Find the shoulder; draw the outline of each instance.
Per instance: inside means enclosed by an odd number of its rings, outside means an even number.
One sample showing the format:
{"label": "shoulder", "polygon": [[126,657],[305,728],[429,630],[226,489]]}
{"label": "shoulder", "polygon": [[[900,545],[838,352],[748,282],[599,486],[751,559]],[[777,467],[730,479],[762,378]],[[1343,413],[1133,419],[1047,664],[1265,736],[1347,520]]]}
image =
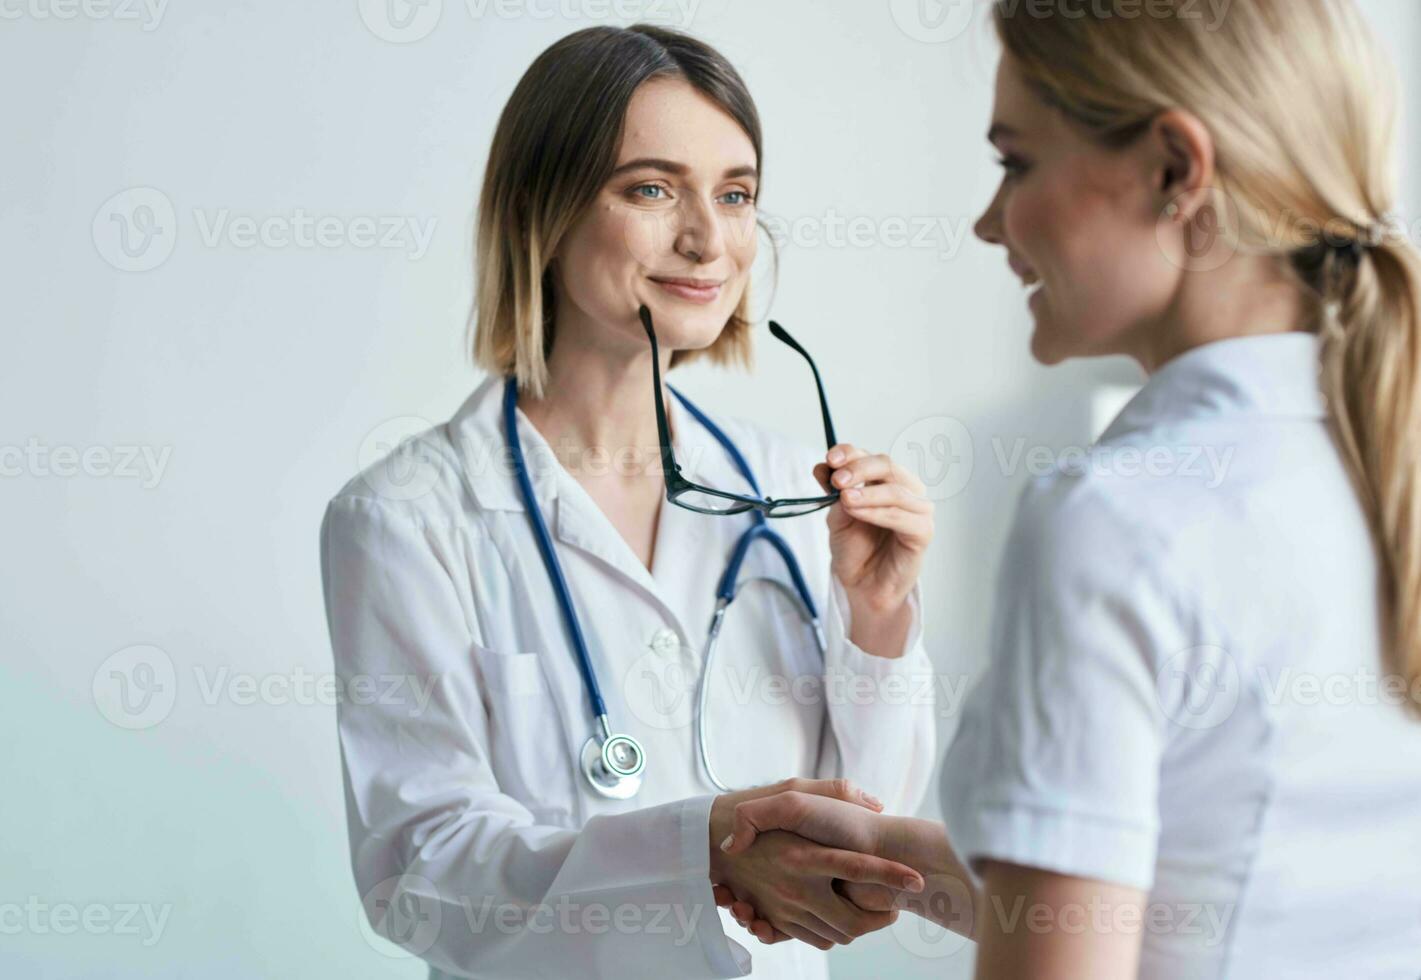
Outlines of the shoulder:
{"label": "shoulder", "polygon": [[487,378],[476,387],[448,421],[435,423],[412,416],[384,422],[365,435],[360,443],[361,469],[348,479],[327,504],[327,512],[358,513],[424,527],[474,526],[486,509],[506,509],[515,494],[512,466],[500,422],[502,379]]}
{"label": "shoulder", "polygon": [[1187,575],[1191,549],[1180,547],[1194,528],[1213,524],[1219,517],[1238,510],[1239,480],[1230,481],[1233,447],[1194,427],[1159,426],[1135,431],[1084,448],[1060,453],[1049,471],[1033,477],[1021,494],[1012,543],[1058,571],[1074,565],[1111,563],[1114,567],[1140,566],[1173,567],[1179,575]]}
{"label": "shoulder", "polygon": [[407,434],[390,443],[368,436],[362,446],[374,457],[344,483],[326,504],[326,527],[378,524],[400,526],[423,531],[444,531],[474,523],[480,507],[466,485],[465,462],[451,433],[451,423],[438,423],[423,427],[411,426]]}
{"label": "shoulder", "polygon": [[1191,478],[1181,478],[1160,452],[1153,471],[1143,461],[1152,444],[1114,442],[1093,447],[1061,462],[1053,472],[1032,478],[1021,494],[1001,566],[1003,597],[1022,617],[1063,616],[1078,624],[1102,614],[1156,627],[1172,623],[1171,634],[1196,618],[1201,598],[1206,592],[1206,570],[1199,567],[1195,529],[1212,525],[1210,514],[1222,501],[1209,501]]}

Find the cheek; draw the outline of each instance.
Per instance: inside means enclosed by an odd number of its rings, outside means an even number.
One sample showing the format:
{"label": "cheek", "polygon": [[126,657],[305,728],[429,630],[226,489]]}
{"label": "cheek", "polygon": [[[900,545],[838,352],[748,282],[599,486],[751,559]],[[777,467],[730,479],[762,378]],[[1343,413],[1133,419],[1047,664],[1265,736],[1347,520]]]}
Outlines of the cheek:
{"label": "cheek", "polygon": [[619,288],[639,268],[633,250],[642,244],[638,234],[639,229],[627,220],[627,213],[613,205],[602,205],[589,212],[568,234],[559,245],[558,256],[562,286],[578,305],[585,307],[597,306],[599,293]]}
{"label": "cheek", "polygon": [[738,268],[747,271],[754,262],[758,252],[758,226],[754,214],[744,217],[728,219],[726,228],[727,242],[727,249],[732,259]]}
{"label": "cheek", "polygon": [[636,211],[612,204],[599,207],[584,225],[583,246],[592,265],[603,274],[620,270],[633,271],[637,265],[650,265],[656,254],[660,236],[658,216]]}
{"label": "cheek", "polygon": [[1040,184],[1013,197],[1003,218],[1010,239],[1045,280],[1043,327],[1085,345],[1105,345],[1163,309],[1173,288],[1174,274],[1156,240],[1154,224],[1144,218],[1144,212],[1114,189],[1085,180],[1067,179]]}
{"label": "cheek", "polygon": [[603,247],[608,251],[608,263],[632,270],[638,269],[666,269],[667,257],[674,255],[676,223],[673,211],[649,211],[614,207],[607,213],[602,234]]}

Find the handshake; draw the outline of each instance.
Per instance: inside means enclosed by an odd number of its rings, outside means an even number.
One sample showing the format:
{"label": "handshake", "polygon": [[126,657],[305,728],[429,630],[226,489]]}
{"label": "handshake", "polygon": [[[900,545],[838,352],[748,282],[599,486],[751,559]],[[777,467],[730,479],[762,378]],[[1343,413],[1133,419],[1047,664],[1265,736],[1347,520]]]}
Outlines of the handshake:
{"label": "handshake", "polygon": [[882,804],[844,779],[826,780],[791,779],[773,785],[716,797],[710,815],[710,874],[716,901],[765,944],[797,939],[824,950],[893,924],[900,909],[921,915],[962,936],[972,937],[976,899],[969,875],[950,847],[944,827],[937,822],[883,814]]}

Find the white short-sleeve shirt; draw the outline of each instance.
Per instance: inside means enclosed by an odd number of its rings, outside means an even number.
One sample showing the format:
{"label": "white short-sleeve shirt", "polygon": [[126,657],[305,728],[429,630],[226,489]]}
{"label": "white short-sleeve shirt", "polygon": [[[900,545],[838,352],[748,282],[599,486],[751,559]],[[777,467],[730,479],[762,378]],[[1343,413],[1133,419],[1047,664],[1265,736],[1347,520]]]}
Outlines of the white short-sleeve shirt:
{"label": "white short-sleeve shirt", "polygon": [[1378,562],[1362,509],[1328,430],[1318,379],[1319,341],[1312,334],[1293,333],[1219,341],[1190,350],[1159,369],[1088,454],[1027,487],[1002,561],[990,666],[965,707],[960,729],[945,758],[940,789],[949,836],[966,860],[991,859],[1140,888],[1148,894],[1140,976],[1169,978],[1358,977],[1412,980],[1421,975],[1421,726],[1401,710],[1404,680],[1383,665],[1379,641]]}

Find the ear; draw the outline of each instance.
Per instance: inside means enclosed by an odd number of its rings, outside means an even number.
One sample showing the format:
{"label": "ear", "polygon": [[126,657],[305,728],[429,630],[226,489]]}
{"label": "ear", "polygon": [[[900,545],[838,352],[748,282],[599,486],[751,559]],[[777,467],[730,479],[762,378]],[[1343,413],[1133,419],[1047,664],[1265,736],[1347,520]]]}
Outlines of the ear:
{"label": "ear", "polygon": [[1157,212],[1182,223],[1191,221],[1210,200],[1215,176],[1215,147],[1211,134],[1198,117],[1182,109],[1170,109],[1159,114],[1152,122],[1147,136],[1151,182],[1157,197]]}

